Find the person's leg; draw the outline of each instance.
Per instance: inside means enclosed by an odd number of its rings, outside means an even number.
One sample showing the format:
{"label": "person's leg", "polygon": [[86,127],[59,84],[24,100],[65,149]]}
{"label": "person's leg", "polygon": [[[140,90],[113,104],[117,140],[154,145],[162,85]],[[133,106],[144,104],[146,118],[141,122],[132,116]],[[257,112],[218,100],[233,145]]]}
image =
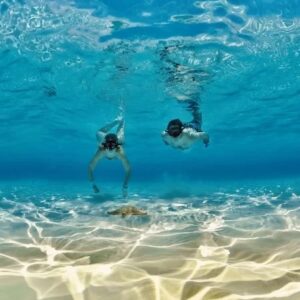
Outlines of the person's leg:
{"label": "person's leg", "polygon": [[202,114],[200,111],[199,105],[198,101],[194,100],[190,99],[192,100],[187,100],[187,110],[191,112],[193,118],[191,122],[188,123],[191,124],[193,128],[199,131],[202,131]]}
{"label": "person's leg", "polygon": [[125,124],[124,119],[120,119],[120,121],[119,125],[117,129],[117,133],[118,141],[121,145],[122,144],[125,142],[124,130],[124,126]]}

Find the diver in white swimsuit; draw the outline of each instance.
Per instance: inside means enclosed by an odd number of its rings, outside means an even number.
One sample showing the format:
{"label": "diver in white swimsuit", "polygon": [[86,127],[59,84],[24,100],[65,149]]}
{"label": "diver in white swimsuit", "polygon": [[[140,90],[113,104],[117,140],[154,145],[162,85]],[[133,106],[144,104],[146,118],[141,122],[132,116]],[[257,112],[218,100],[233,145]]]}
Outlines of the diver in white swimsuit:
{"label": "diver in white swimsuit", "polygon": [[[99,193],[99,189],[94,180],[94,176],[93,172],[97,164],[102,158],[113,159],[120,159],[122,163],[125,170],[125,178],[124,178],[122,191],[125,198],[127,195],[128,182],[130,177],[131,172],[131,168],[128,160],[126,156],[123,148],[124,138],[124,122],[123,118],[119,117],[111,123],[98,130],[96,136],[99,143],[99,147],[97,151],[89,164],[88,169],[88,177],[91,183],[92,183],[92,187],[95,193]],[[116,134],[112,133],[108,133],[111,129],[118,125]]]}
{"label": "diver in white swimsuit", "polygon": [[202,140],[205,146],[207,147],[209,143],[209,136],[206,132],[202,132],[201,125],[202,118],[201,113],[195,111],[194,118],[191,122],[187,123],[183,123],[180,119],[174,119],[169,122],[166,130],[164,130],[161,134],[163,140],[166,145],[170,145],[171,147],[183,150],[190,148],[196,141]]}
{"label": "diver in white swimsuit", "polygon": [[200,93],[202,86],[208,79],[209,75],[205,70],[200,68],[197,64],[193,65],[189,62],[182,63],[182,53],[186,52],[190,55],[192,55],[191,49],[186,49],[178,44],[166,46],[160,51],[160,59],[162,63],[162,69],[166,79],[166,91],[171,97],[176,99],[179,104],[186,106],[187,111],[191,112],[193,118],[191,122],[184,123],[179,119],[174,119],[169,122],[166,129],[161,134],[164,143],[174,148],[183,150],[191,147],[197,141],[203,141],[204,145],[207,147],[209,143],[209,135],[205,132],[202,131],[202,115],[199,108],[200,98]]}

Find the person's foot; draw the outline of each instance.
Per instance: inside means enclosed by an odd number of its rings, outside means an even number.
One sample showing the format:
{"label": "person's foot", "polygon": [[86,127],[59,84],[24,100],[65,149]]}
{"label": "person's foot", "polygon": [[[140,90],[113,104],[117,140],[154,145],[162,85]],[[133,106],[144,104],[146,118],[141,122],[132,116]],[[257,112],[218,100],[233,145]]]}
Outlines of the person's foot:
{"label": "person's foot", "polygon": [[92,186],[93,190],[95,193],[99,193],[100,191],[96,184],[93,184]]}
{"label": "person's foot", "polygon": [[204,139],[203,138],[203,142],[206,148],[207,146],[208,148],[209,142],[209,136],[207,133]]}
{"label": "person's foot", "polygon": [[122,189],[122,194],[125,199],[128,195],[128,187],[127,186],[123,186]]}

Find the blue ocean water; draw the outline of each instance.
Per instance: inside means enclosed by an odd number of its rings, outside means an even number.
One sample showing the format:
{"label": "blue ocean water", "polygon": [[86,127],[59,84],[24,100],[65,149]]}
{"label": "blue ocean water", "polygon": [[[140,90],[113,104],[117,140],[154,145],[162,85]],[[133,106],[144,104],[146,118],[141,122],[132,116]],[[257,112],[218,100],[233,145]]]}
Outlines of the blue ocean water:
{"label": "blue ocean water", "polygon": [[[300,299],[299,217],[300,133],[300,0],[214,0],[198,1],[176,0],[168,1],[156,0],[128,1],[72,0],[0,0],[0,134],[1,138],[0,154],[0,299],[49,299],[53,300],[118,299],[220,299],[227,300],[256,299]],[[87,167],[97,148],[96,133],[98,129],[115,119],[121,112],[125,121],[125,150],[132,168],[127,199],[122,197],[121,189],[124,172],[119,160],[102,160],[96,168],[95,176],[102,192],[94,195],[87,177]],[[192,120],[191,100],[198,105],[202,115],[202,129],[210,135],[209,147],[200,142],[183,151],[164,145],[160,135],[171,119],[179,118],[187,122]],[[135,206],[147,212],[147,216],[111,216],[106,213],[125,205]]]}

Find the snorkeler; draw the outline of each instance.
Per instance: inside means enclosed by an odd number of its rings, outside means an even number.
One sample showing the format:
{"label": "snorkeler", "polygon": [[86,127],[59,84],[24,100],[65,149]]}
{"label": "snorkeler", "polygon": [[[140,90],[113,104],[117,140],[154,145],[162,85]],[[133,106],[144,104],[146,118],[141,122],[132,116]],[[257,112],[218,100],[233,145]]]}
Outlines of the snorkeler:
{"label": "snorkeler", "polygon": [[197,140],[202,140],[206,148],[209,143],[209,135],[205,132],[203,132],[201,128],[202,122],[202,114],[198,110],[198,106],[196,102],[195,102],[190,104],[194,107],[193,116],[193,120],[187,123],[183,123],[180,119],[174,119],[169,122],[166,129],[161,134],[163,140],[165,144],[181,150],[187,149],[194,144]]}
{"label": "snorkeler", "polygon": [[[98,130],[96,136],[99,143],[99,147],[97,151],[91,161],[88,167],[88,177],[90,182],[92,182],[92,187],[95,193],[99,193],[99,189],[94,180],[93,172],[97,164],[102,158],[106,158],[110,160],[117,158],[120,159],[125,170],[125,177],[123,183],[123,189],[122,187],[123,196],[126,197],[127,195],[128,182],[130,177],[131,172],[131,168],[122,146],[124,142],[124,120],[122,117],[118,117],[111,123]],[[118,125],[116,134],[112,133],[108,133],[111,129]]]}
{"label": "snorkeler", "polygon": [[[209,143],[209,135],[202,131],[202,115],[199,108],[200,97],[200,93],[202,86],[207,80],[209,74],[205,71],[198,68],[197,64],[191,65],[188,60],[184,65],[182,62],[177,62],[178,58],[183,57],[186,50],[179,45],[172,46],[165,46],[160,52],[160,58],[166,79],[166,91],[169,96],[176,99],[179,104],[186,106],[187,111],[191,112],[193,118],[191,122],[184,123],[179,119],[174,119],[169,122],[166,130],[164,130],[161,134],[164,143],[178,149],[187,149],[198,140],[202,140],[205,146],[207,147]],[[192,52],[187,49],[188,58],[190,58]]]}

